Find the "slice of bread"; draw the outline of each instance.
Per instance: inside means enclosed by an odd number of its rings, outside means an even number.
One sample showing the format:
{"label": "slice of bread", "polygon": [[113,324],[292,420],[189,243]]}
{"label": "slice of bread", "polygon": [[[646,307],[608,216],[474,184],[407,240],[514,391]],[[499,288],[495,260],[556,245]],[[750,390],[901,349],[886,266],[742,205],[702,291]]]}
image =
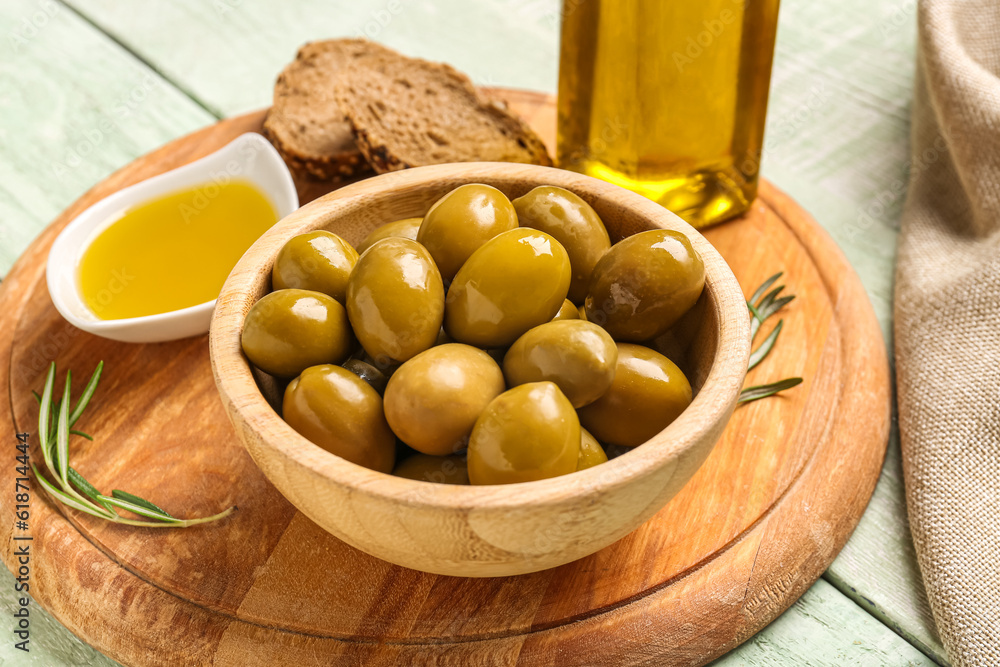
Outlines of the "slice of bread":
{"label": "slice of bread", "polygon": [[273,104],[264,122],[263,133],[279,152],[294,174],[336,183],[371,170],[353,139],[352,129],[334,99],[334,81],[355,57],[389,51],[375,43],[359,39],[333,39],[309,43],[300,48],[296,57],[279,75],[274,89]]}
{"label": "slice of bread", "polygon": [[357,54],[337,79],[334,89],[334,100],[351,125],[357,145],[374,169],[380,173],[411,167],[451,162],[480,161],[498,161],[552,165],[552,161],[542,141],[522,120],[508,111],[503,103],[493,100],[476,90],[469,78],[448,65],[410,58],[383,48]]}

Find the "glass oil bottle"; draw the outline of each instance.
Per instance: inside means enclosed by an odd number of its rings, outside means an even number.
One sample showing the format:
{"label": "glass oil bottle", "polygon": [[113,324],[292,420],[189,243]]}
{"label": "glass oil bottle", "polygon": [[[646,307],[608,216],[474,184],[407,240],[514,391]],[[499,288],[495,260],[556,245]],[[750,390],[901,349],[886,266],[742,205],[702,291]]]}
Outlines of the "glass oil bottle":
{"label": "glass oil bottle", "polygon": [[654,199],[698,228],[707,226],[744,213],[756,195],[779,0],[564,0],[559,78],[557,155],[560,166],[612,182]]}

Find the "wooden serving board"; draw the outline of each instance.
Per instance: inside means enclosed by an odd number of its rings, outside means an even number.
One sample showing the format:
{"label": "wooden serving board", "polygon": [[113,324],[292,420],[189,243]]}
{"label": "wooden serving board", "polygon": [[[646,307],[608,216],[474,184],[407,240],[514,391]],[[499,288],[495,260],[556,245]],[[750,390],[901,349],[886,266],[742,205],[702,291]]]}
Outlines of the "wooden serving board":
{"label": "wooden serving board", "polygon": [[[23,255],[0,287],[0,431],[14,443],[14,432],[30,431],[37,462],[37,411],[30,391],[40,389],[50,359],[73,372],[76,393],[99,360],[106,361],[104,380],[79,427],[95,436],[94,443],[74,438],[70,452],[76,468],[102,490],[121,488],[142,495],[180,516],[210,515],[235,503],[240,511],[223,522],[179,531],[118,527],[52,504],[34,484],[31,499],[32,596],[83,640],[127,665],[362,664],[701,665],[750,637],[789,606],[828,567],[863,513],[879,474],[888,437],[890,388],[885,345],[862,284],[830,237],[794,202],[765,181],[749,214],[705,233],[728,261],[747,292],[779,269],[797,299],[784,310],[785,327],[775,352],[747,377],[750,385],[801,374],[806,382],[787,394],[738,408],[721,440],[697,474],[665,508],[633,534],[589,557],[549,571],[501,579],[464,579],[431,575],[390,565],[342,544],[301,515],[265,480],[237,441],[214,389],[206,337],[155,345],[127,345],[94,337],[65,324],[50,303],[45,282],[45,257],[55,236],[79,211],[112,191],[203,156],[243,132],[260,128],[262,112],[224,121],[169,144],[123,168],[90,191],[52,223]],[[552,145],[555,119],[554,100],[538,93],[501,92]],[[13,536],[14,454],[0,471],[3,496],[0,521],[7,567],[16,571]],[[299,184],[305,200],[319,191],[315,184]]]}

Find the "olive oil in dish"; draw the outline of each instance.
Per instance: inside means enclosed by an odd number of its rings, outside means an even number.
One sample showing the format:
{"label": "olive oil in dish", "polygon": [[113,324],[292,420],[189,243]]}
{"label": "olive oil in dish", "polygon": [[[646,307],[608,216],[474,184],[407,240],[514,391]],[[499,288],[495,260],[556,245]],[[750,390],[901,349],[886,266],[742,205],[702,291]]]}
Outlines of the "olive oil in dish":
{"label": "olive oil in dish", "polygon": [[225,183],[206,183],[165,195],[129,209],[119,218],[99,232],[84,252],[78,267],[81,297],[92,312],[102,320],[124,319],[164,313],[202,304],[216,299],[226,278],[242,255],[278,218],[275,208],[265,195],[248,181],[233,180]]}

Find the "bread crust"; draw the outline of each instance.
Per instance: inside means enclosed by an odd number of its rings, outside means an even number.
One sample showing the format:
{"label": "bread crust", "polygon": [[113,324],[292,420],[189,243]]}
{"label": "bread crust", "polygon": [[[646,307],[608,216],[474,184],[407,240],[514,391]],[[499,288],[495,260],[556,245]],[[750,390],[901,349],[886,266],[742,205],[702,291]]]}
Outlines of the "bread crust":
{"label": "bread crust", "polygon": [[276,80],[272,106],[263,123],[263,134],[275,147],[295,175],[336,183],[361,175],[371,170],[354,140],[352,131],[332,96],[333,83],[344,67],[349,67],[352,59],[360,54],[379,51],[382,47],[364,39],[332,39],[308,43],[298,50],[295,60],[285,67]]}
{"label": "bread crust", "polygon": [[[442,162],[495,160],[529,163],[552,166],[552,161],[543,142],[519,117],[509,111],[503,103],[491,98],[477,90],[467,76],[448,65],[403,56],[395,52],[369,53],[356,59],[351,69],[345,69],[337,79],[334,89],[334,98],[350,124],[357,145],[377,173]],[[461,134],[461,126],[439,141],[451,149],[446,160],[436,160],[433,155],[420,155],[421,150],[413,145],[421,133],[413,131],[402,133],[383,126],[380,115],[404,118],[419,112],[409,108],[398,111],[392,105],[407,103],[403,96],[419,84],[425,87],[427,98],[449,97],[464,109],[451,108],[446,111],[473,126],[481,136],[485,132],[493,142],[474,142]],[[423,113],[427,134],[451,130],[434,123],[430,113]],[[385,93],[374,97],[368,91]]]}
{"label": "bread crust", "polygon": [[[294,61],[284,68],[276,81],[273,104],[263,122],[263,132],[296,177],[336,184],[362,176],[374,169],[378,173],[443,162],[493,160],[553,165],[544,144],[530,128],[503,103],[477,90],[467,76],[448,65],[407,57],[376,43],[361,39],[333,39],[308,43],[300,48]],[[395,125],[381,123],[379,113],[384,113]]]}
{"label": "bread crust", "polygon": [[269,128],[268,121],[271,117],[270,110],[265,117],[262,133],[276,149],[294,175],[298,177],[334,182],[340,182],[372,170],[360,149],[328,156],[318,156],[306,157],[296,150],[285,145],[277,135]]}

